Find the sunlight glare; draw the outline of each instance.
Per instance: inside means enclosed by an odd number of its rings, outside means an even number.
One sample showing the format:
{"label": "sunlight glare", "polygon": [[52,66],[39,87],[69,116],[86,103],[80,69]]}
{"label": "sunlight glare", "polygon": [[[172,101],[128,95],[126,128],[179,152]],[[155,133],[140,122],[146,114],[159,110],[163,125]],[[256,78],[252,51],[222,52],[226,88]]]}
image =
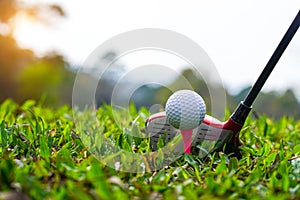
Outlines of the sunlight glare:
{"label": "sunlight glare", "polygon": [[[41,47],[45,45],[49,46],[45,44],[45,40],[43,36],[45,32],[47,27],[43,24],[36,18],[32,16],[25,13],[20,13],[15,17],[14,24],[14,35],[19,45],[23,48],[27,48],[36,50],[37,47]],[[46,50],[44,49],[38,49],[37,53],[45,53],[43,52],[39,52],[39,50],[44,51]]]}

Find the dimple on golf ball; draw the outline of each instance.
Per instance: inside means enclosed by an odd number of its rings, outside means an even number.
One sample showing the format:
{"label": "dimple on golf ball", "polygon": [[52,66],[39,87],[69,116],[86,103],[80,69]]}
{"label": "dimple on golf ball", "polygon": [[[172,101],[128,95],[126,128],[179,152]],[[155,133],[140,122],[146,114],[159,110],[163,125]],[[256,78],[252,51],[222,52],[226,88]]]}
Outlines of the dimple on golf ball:
{"label": "dimple on golf ball", "polygon": [[165,108],[167,119],[171,125],[178,129],[183,130],[191,130],[195,128],[200,125],[205,116],[206,112],[206,107],[205,103],[203,99],[200,95],[195,92],[191,90],[180,90],[171,95],[167,101]]}

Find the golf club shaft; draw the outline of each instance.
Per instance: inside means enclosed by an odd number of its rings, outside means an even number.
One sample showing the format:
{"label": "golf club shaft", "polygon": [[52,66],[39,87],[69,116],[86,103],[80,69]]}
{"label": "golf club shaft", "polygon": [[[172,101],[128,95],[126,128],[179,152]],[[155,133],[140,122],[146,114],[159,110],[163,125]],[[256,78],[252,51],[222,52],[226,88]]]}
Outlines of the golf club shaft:
{"label": "golf club shaft", "polygon": [[267,64],[256,82],[248,94],[243,102],[245,106],[250,107],[251,107],[254,101],[258,94],[261,90],[264,84],[268,78],[275,66],[285,50],[295,34],[300,24],[300,10],[292,23],[284,36],[276,49]]}
{"label": "golf club shaft", "polygon": [[300,11],[299,11],[286,33],[277,47],[267,64],[259,77],[255,83],[246,97],[244,101],[242,101],[233,113],[231,117],[232,120],[237,123],[241,125],[243,125],[250,111],[251,111],[252,105],[257,96],[261,90],[264,84],[268,78],[277,63],[290,42],[298,29],[300,25]]}

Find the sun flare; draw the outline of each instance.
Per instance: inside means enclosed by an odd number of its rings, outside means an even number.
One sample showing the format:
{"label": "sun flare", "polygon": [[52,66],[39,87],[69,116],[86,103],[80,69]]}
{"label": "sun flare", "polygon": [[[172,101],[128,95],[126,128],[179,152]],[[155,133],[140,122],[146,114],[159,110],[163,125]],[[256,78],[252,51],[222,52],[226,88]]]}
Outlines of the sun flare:
{"label": "sun flare", "polygon": [[33,16],[29,15],[25,13],[20,13],[22,14],[17,15],[14,20],[13,29],[14,36],[18,43],[22,48],[27,48],[34,49],[39,51],[43,51],[42,47],[46,45],[47,41],[45,41],[45,39],[46,25],[42,23],[39,19]]}

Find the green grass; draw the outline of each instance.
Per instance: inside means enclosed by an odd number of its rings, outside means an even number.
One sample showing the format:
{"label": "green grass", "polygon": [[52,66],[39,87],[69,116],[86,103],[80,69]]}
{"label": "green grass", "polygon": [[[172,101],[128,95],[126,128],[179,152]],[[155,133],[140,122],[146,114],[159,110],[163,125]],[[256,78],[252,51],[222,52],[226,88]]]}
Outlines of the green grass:
{"label": "green grass", "polygon": [[[211,154],[204,159],[200,159],[195,156],[182,156],[168,166],[152,172],[145,170],[138,173],[128,173],[105,166],[94,157],[91,152],[104,152],[92,146],[88,151],[79,136],[78,130],[74,123],[72,111],[67,105],[55,110],[43,107],[32,101],[28,101],[21,106],[7,99],[0,107],[0,198],[6,198],[10,195],[18,195],[23,198],[28,197],[36,199],[183,199],[300,199],[300,121],[284,117],[276,122],[264,116],[258,119],[248,119],[240,135],[244,145],[241,149],[243,155],[243,159],[230,158],[221,152]],[[127,124],[129,128],[123,130],[115,124],[110,106],[103,106],[97,112],[97,117],[100,122],[99,137],[93,139],[95,143],[101,143],[104,139],[132,154],[138,154],[150,152],[149,139],[138,139],[128,136],[125,131],[140,134],[144,131],[143,123],[148,114],[147,110],[143,109],[136,111],[132,105],[129,118],[122,118],[122,123]],[[107,157],[111,152],[107,151],[106,159],[113,160],[118,157],[117,152],[107,159]],[[106,145],[105,149],[109,149]]]}

